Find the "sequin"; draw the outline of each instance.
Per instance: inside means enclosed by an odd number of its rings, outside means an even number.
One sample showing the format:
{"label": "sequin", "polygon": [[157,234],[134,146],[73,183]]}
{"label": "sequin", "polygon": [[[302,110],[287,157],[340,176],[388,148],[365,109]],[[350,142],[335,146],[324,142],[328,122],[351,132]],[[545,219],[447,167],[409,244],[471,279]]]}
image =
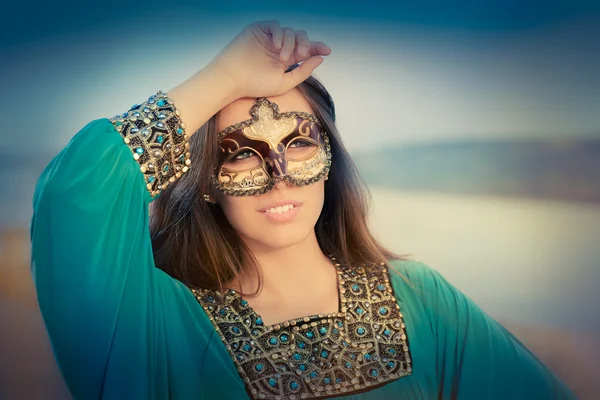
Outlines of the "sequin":
{"label": "sequin", "polygon": [[[348,395],[410,375],[412,368],[402,316],[391,288],[387,283],[389,279],[387,267],[379,265],[353,267],[336,265],[341,304],[351,304],[346,312],[304,317],[265,327],[259,316],[235,293],[196,289],[191,290],[209,316],[224,344],[231,344],[227,347],[251,399],[288,399],[292,395],[297,399],[306,399]],[[245,323],[238,326],[230,323],[237,318]],[[238,347],[232,346],[240,340],[244,342]],[[238,328],[241,332],[235,335],[233,328]],[[371,300],[374,293],[378,296],[378,300]],[[290,373],[299,378],[293,381]],[[219,310],[227,310],[225,317]],[[379,290],[379,285],[385,285],[384,290]],[[363,309],[363,313],[356,312],[357,308]],[[380,313],[385,308],[387,312]]]}
{"label": "sequin", "polygon": [[[178,129],[175,136],[175,127],[182,127],[182,121],[177,110],[173,104],[172,100],[168,99],[166,93],[159,91],[141,105],[134,105],[128,112],[109,119],[115,128],[119,132],[127,146],[132,150],[134,159],[139,165],[141,170],[146,176],[145,180],[147,189],[153,197],[157,195],[171,183],[180,178],[182,174],[188,171],[190,153],[185,153],[180,156],[170,152],[171,147],[178,147],[187,148],[189,145],[187,136],[182,128]],[[153,171],[156,166],[164,173],[155,176]],[[175,168],[162,169],[164,164],[173,164]],[[160,122],[154,123],[160,115],[164,116]],[[158,99],[158,104],[153,103]]]}

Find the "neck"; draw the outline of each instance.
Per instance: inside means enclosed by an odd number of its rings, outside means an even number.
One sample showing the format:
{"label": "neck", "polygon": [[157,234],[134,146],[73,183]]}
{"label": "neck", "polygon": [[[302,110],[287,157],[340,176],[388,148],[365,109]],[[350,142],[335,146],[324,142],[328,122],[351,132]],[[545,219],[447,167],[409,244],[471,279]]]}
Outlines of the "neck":
{"label": "neck", "polygon": [[[317,241],[316,235],[313,230],[310,235],[300,242],[293,245],[281,248],[266,248],[250,241],[244,240],[257,260],[261,274],[263,292],[279,291],[283,288],[289,287],[290,282],[305,280],[309,277],[331,274],[332,263],[328,256],[323,253]],[[251,273],[240,277],[237,285],[246,293],[255,291],[258,284],[258,277]]]}

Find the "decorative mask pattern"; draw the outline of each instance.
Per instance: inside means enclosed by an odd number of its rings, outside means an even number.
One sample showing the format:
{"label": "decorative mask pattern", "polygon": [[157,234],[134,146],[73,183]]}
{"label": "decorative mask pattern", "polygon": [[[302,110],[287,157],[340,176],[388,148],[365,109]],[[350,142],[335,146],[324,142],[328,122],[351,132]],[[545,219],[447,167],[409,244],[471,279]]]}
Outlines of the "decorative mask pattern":
{"label": "decorative mask pattern", "polygon": [[317,117],[309,113],[296,111],[280,113],[277,105],[264,97],[257,99],[250,111],[251,119],[229,126],[218,134],[219,146],[219,164],[215,178],[216,187],[227,195],[238,196],[265,194],[277,182],[281,180],[297,186],[308,185],[321,179],[328,174],[331,164],[331,150],[328,137]]}

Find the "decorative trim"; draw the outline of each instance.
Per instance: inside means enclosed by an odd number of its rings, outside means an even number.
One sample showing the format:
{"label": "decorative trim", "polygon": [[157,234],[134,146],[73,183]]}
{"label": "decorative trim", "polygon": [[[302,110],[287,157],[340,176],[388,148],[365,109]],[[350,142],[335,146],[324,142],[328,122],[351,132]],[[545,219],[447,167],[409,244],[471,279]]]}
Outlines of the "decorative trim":
{"label": "decorative trim", "polygon": [[265,326],[261,318],[235,290],[221,292],[213,290],[193,289],[193,293],[207,314],[226,347],[252,399],[312,399],[344,395],[365,391],[411,374],[412,366],[403,318],[392,289],[386,264],[355,267],[342,266],[333,259],[337,270],[340,301],[339,313],[315,315],[291,320],[271,326]]}
{"label": "decorative trim", "polygon": [[191,163],[189,149],[188,137],[185,131],[185,126],[180,117],[180,113],[166,93],[159,91],[154,95],[150,96],[148,100],[140,105],[135,104],[125,113],[109,119],[132,152],[134,158],[138,163],[145,177],[146,187],[153,198],[183,175],[189,168]]}
{"label": "decorative trim", "polygon": [[232,125],[225,128],[217,134],[218,140],[219,142],[228,134],[252,125],[259,121],[259,115],[258,111],[263,104],[273,109],[273,115],[275,119],[279,120],[291,118],[301,118],[313,122],[322,127],[320,120],[315,115],[305,112],[297,111],[293,111],[280,113],[278,105],[276,103],[272,102],[266,97],[259,97],[249,111],[251,118],[241,122]]}

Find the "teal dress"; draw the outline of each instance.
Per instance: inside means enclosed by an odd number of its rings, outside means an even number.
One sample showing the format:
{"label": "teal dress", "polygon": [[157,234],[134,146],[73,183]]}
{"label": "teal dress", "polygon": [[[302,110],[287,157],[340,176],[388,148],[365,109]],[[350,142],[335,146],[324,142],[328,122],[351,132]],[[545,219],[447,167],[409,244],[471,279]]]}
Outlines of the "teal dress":
{"label": "teal dress", "polygon": [[[366,273],[361,267],[338,267],[343,308],[335,315],[313,316],[268,327],[236,293],[192,290],[155,267],[150,239],[148,206],[159,194],[149,182],[150,176],[140,169],[140,159],[131,155],[137,151],[132,142],[124,142],[124,133],[114,120],[98,119],[86,125],[48,165],[37,181],[33,202],[34,214],[31,222],[32,266],[39,303],[58,365],[73,398],[174,399],[314,398],[321,397],[357,399],[571,399],[575,396],[511,334],[431,268],[419,262],[393,260]],[[363,296],[352,298],[355,291]]]}

